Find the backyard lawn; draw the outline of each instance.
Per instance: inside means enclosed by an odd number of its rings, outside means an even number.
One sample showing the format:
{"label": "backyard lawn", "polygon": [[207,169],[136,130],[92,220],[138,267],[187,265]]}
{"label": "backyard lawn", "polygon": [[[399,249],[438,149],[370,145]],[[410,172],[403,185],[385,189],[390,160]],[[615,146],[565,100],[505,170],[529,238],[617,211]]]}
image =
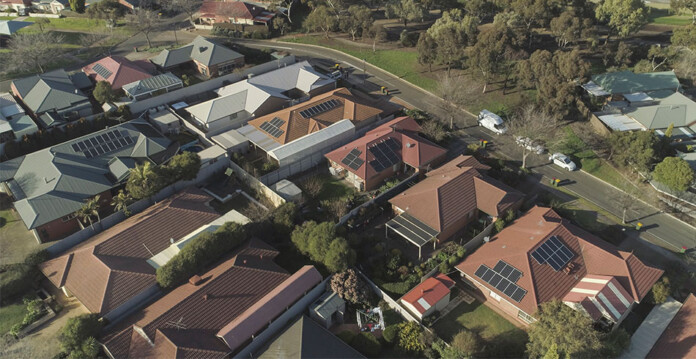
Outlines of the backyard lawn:
{"label": "backyard lawn", "polygon": [[6,305],[0,306],[0,335],[3,335],[8,332],[14,324],[22,322],[26,310],[25,307],[21,301],[17,301],[17,302]]}
{"label": "backyard lawn", "polygon": [[322,188],[318,195],[317,199],[320,201],[327,200],[335,200],[347,198],[351,196],[356,192],[354,188],[347,185],[340,179],[335,178],[329,175],[321,175],[320,178],[322,182]]}
{"label": "backyard lawn", "polygon": [[[27,230],[19,216],[9,208],[3,208],[5,204],[0,203],[0,265],[10,264],[23,262],[26,256],[32,252],[50,245],[50,243],[45,243],[42,245],[38,245],[36,240],[31,232]],[[4,200],[0,197],[0,201]]]}
{"label": "backyard lawn", "polygon": [[449,342],[460,331],[465,329],[477,333],[485,343],[485,356],[504,357],[522,357],[527,339],[526,333],[477,300],[471,304],[463,302],[450,312],[435,323],[434,330],[442,339]]}

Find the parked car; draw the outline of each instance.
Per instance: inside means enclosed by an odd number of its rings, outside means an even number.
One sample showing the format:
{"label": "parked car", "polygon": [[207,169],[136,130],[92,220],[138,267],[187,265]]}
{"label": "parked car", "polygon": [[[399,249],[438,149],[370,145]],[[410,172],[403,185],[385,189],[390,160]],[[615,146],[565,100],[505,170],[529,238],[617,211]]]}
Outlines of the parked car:
{"label": "parked car", "polygon": [[338,80],[338,79],[342,78],[342,72],[338,70],[331,72],[329,75],[330,78],[334,80]]}
{"label": "parked car", "polygon": [[527,137],[517,136],[515,138],[516,143],[520,146],[526,148],[526,149],[538,154],[543,154],[546,150],[543,144],[542,145],[539,141],[535,141]]}
{"label": "parked car", "polygon": [[501,117],[489,111],[484,109],[479,113],[477,121],[479,126],[486,128],[495,133],[499,135],[504,134],[508,131]]}
{"label": "parked car", "polygon": [[577,169],[577,167],[575,163],[567,156],[561,153],[555,153],[549,157],[549,161],[550,160],[556,165],[565,169],[569,171],[573,171]]}

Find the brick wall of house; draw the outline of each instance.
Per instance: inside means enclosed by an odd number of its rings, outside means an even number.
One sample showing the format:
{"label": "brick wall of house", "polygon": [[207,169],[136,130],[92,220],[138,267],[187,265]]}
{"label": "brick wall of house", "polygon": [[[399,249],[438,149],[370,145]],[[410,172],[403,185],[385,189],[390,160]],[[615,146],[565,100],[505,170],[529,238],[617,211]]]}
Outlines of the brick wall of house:
{"label": "brick wall of house", "polygon": [[[82,228],[78,218],[72,218],[67,220],[63,220],[67,217],[62,217],[37,227],[36,230],[39,235],[42,242],[55,241],[63,238],[78,231]],[[99,204],[101,215],[110,212],[110,204],[112,200],[111,189],[99,194],[100,198]],[[96,221],[96,218],[92,220]],[[86,226],[90,224],[85,224]]]}
{"label": "brick wall of house", "polygon": [[490,295],[491,290],[475,281],[472,278],[465,274],[463,274],[463,279],[469,284],[473,286],[478,290],[480,295],[486,298],[487,302],[492,304],[503,312],[508,315],[508,320],[514,320],[526,326],[530,324],[518,318],[518,316],[520,309],[515,306],[511,303],[507,301],[504,297],[499,301],[495,298]]}

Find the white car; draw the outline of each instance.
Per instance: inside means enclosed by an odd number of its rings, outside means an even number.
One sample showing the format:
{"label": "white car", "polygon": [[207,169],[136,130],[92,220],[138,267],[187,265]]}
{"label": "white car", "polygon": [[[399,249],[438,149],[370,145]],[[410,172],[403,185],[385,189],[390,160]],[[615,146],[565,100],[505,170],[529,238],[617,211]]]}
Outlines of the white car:
{"label": "white car", "polygon": [[516,143],[520,146],[526,148],[526,149],[538,154],[543,154],[546,150],[544,146],[538,141],[535,141],[527,137],[517,136],[515,138]]}
{"label": "white car", "polygon": [[498,135],[506,134],[507,129],[501,117],[485,109],[480,112],[477,119],[478,125],[488,129]]}
{"label": "white car", "polygon": [[565,169],[569,171],[573,171],[577,169],[577,167],[575,163],[567,156],[561,153],[555,153],[549,157],[549,161],[550,160],[556,165]]}

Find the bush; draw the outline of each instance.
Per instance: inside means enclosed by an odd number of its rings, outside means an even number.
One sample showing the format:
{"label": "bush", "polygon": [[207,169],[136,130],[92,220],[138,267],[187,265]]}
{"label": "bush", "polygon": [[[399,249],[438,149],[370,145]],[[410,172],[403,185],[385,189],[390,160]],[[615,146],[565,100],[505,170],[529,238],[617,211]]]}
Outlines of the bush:
{"label": "bush", "polygon": [[386,326],[386,327],[382,333],[382,336],[386,343],[392,345],[396,342],[399,331],[399,329],[398,325],[394,324]]}
{"label": "bush", "polygon": [[24,263],[27,265],[31,266],[35,266],[50,259],[50,254],[44,249],[40,250],[38,250],[31,253],[25,258]]}
{"label": "bush", "polygon": [[372,358],[377,356],[381,350],[381,346],[379,342],[375,336],[371,333],[367,332],[361,332],[352,340],[351,345],[357,350],[368,357],[368,358]]}
{"label": "bush", "polygon": [[335,274],[332,278],[328,286],[342,298],[350,303],[357,305],[365,305],[369,304],[370,299],[372,292],[368,285],[354,269],[346,269],[348,270]]}
{"label": "bush", "polygon": [[460,351],[467,354],[467,356],[471,356],[477,353],[480,349],[480,339],[477,334],[471,331],[467,330],[462,330],[454,336],[453,340],[451,345]]}
{"label": "bush", "polygon": [[398,325],[399,331],[399,347],[406,352],[415,353],[419,353],[425,349],[425,343],[421,339],[421,335],[422,329],[416,322],[407,322],[401,323]]}
{"label": "bush", "polygon": [[405,47],[413,47],[417,45],[418,39],[420,35],[418,32],[410,32],[404,29],[401,33],[400,36],[400,43]]}
{"label": "bush", "polygon": [[24,264],[15,264],[4,266],[0,273],[0,293],[2,293],[2,302],[6,302],[25,294],[36,287],[41,276],[38,270],[32,266]]}
{"label": "bush", "polygon": [[348,344],[352,344],[351,343],[356,336],[356,334],[350,331],[346,330],[344,331],[343,331],[336,335],[341,339],[341,340]]}
{"label": "bush", "polygon": [[500,218],[494,222],[494,229],[496,233],[497,233],[501,232],[504,228],[506,224],[504,220]]}
{"label": "bush", "polygon": [[669,296],[671,292],[671,288],[670,283],[668,277],[664,276],[661,280],[654,284],[651,290],[652,298],[653,303],[657,304],[661,304],[665,302]]}
{"label": "bush", "polygon": [[101,329],[102,323],[98,314],[95,314],[85,314],[75,317],[69,319],[63,328],[60,335],[61,347],[65,352],[79,351],[86,340],[91,337],[96,337]]}
{"label": "bush", "polygon": [[9,333],[16,337],[20,331],[39,319],[43,316],[45,312],[44,307],[43,301],[37,298],[32,300],[32,299],[25,298],[23,302],[26,307],[27,312],[24,317],[21,323],[18,323],[12,326],[12,327]]}

